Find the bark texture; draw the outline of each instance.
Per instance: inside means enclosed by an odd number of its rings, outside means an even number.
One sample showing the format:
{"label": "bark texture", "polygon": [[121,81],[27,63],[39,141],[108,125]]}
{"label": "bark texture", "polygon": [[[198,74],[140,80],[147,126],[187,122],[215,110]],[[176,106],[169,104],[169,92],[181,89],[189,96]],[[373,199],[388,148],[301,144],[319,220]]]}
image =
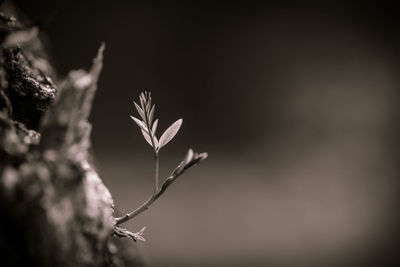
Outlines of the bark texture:
{"label": "bark texture", "polygon": [[113,235],[115,223],[113,215],[113,198],[90,162],[90,134],[91,126],[88,119],[102,65],[104,45],[101,46],[90,70],[73,71],[61,82],[52,82],[55,78],[54,72],[47,60],[40,41],[37,28],[25,28],[7,13],[0,13],[0,215],[0,266],[140,266],[134,243],[129,240],[121,240]]}

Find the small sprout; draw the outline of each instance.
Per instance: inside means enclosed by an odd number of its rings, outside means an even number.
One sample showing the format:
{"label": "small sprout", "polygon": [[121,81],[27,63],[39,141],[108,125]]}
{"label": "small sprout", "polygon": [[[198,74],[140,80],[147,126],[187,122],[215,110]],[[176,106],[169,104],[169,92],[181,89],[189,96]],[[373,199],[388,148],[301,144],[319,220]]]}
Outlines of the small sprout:
{"label": "small sprout", "polygon": [[153,122],[155,107],[152,103],[151,94],[148,92],[144,92],[139,95],[140,105],[135,102],[133,102],[141,120],[133,116],[130,116],[139,127],[147,143],[149,143],[153,150],[155,158],[155,186],[153,195],[139,207],[126,215],[115,219],[116,224],[114,231],[117,236],[131,237],[134,241],[139,240],[145,241],[142,235],[146,227],[143,227],[138,233],[132,233],[125,229],[119,227],[119,225],[138,215],[149,208],[151,204],[161,196],[165,191],[184,171],[206,159],[208,155],[207,153],[197,153],[190,149],[188,151],[183,160],[172,172],[168,177],[164,179],[163,183],[159,187],[159,151],[176,136],[182,124],[183,119],[179,119],[169,126],[158,140],[155,134],[158,126],[158,118]]}

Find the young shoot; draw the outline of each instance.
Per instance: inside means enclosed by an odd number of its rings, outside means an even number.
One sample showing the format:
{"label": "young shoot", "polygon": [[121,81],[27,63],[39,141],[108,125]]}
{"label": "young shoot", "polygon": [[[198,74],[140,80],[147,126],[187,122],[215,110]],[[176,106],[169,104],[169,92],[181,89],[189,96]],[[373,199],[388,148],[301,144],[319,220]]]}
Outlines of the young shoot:
{"label": "young shoot", "polygon": [[183,172],[207,158],[207,153],[196,153],[190,148],[182,161],[160,185],[159,174],[159,153],[161,148],[162,148],[173,139],[181,127],[183,120],[179,119],[170,125],[158,139],[156,134],[158,123],[158,119],[154,119],[155,105],[152,103],[151,92],[142,92],[139,97],[139,101],[140,105],[135,102],[133,102],[139,116],[137,117],[130,115],[131,119],[137,124],[141,131],[146,142],[151,146],[153,151],[155,164],[154,173],[155,184],[154,187],[154,192],[144,203],[134,210],[121,217],[115,219],[116,224],[114,232],[117,236],[131,237],[134,241],[139,240],[145,241],[142,235],[145,228],[136,233],[133,233],[117,226],[133,218],[149,208],[151,204],[161,196],[165,191]]}

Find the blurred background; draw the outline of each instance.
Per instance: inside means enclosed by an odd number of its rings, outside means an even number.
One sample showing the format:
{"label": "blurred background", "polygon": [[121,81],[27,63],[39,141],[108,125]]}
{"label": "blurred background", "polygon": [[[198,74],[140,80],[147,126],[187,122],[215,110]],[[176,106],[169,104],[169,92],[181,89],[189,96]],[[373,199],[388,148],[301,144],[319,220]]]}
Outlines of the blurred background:
{"label": "blurred background", "polygon": [[161,151],[161,173],[164,178],[183,157],[189,147],[209,153],[209,159],[183,176],[147,211],[124,225],[133,232],[146,225],[146,242],[137,244],[148,266],[368,266],[399,266],[399,217],[398,208],[400,188],[398,162],[400,58],[400,8],[394,3],[381,1],[360,3],[344,1],[315,2],[247,1],[228,2],[210,1],[30,1],[16,0],[16,4],[40,28],[60,77],[65,76],[70,69],[88,68],[102,41],[106,42],[104,66],[91,117],[94,152],[99,171],[113,195],[118,213],[122,214],[136,208],[153,192],[153,158],[150,148],[129,116],[135,113],[133,102],[143,90],[151,91],[156,105],[156,117],[160,118],[159,130],[163,130],[181,116],[185,121],[176,138]]}

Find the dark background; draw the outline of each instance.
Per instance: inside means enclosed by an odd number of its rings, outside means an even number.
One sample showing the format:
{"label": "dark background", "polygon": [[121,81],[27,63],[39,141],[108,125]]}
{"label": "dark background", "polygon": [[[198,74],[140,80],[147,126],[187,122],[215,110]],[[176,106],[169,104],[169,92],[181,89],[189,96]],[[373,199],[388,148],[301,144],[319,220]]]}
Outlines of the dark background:
{"label": "dark background", "polygon": [[172,186],[150,210],[125,225],[130,229],[138,230],[145,224],[147,242],[138,245],[149,266],[398,266],[399,232],[398,203],[399,199],[398,138],[399,131],[400,8],[391,2],[291,2],[147,1],[18,1],[18,6],[40,28],[61,78],[71,69],[88,68],[102,41],[106,42],[104,67],[92,113],[94,153],[100,173],[112,192],[119,213],[123,213],[136,208],[152,193],[152,152],[128,115],[135,113],[132,101],[144,90],[151,90],[156,106],[156,117],[160,118],[160,129],[164,129],[178,118],[184,117],[183,127],[177,136],[161,153],[161,172],[164,177],[181,159],[189,147],[210,153],[209,159]]}

